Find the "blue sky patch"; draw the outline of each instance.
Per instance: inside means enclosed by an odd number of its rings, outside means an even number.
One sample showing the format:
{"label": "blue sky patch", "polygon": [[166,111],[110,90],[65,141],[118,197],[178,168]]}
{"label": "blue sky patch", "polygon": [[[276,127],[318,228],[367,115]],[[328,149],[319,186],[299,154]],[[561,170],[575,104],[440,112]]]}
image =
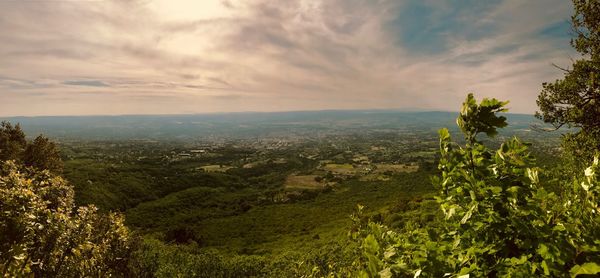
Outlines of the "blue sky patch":
{"label": "blue sky patch", "polygon": [[487,1],[461,0],[449,1],[445,3],[440,2],[432,5],[420,0],[409,0],[399,7],[398,15],[390,22],[388,27],[390,31],[396,38],[399,45],[417,53],[428,54],[434,54],[444,52],[450,48],[450,40],[476,40],[493,35],[496,29],[493,23],[481,20],[490,11],[499,4],[501,0]]}
{"label": "blue sky patch", "polygon": [[571,36],[572,31],[571,30],[571,23],[567,20],[562,20],[548,25],[538,33],[542,36],[562,39],[569,39]]}

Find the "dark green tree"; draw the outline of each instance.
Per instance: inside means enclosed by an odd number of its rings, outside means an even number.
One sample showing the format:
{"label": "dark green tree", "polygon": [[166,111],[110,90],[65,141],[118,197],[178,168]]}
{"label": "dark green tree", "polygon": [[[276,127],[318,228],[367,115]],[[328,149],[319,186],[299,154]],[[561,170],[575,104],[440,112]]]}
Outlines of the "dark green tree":
{"label": "dark green tree", "polygon": [[22,156],[23,162],[25,166],[33,167],[42,170],[48,170],[54,173],[58,173],[62,172],[63,165],[60,157],[60,153],[56,145],[47,138],[40,134],[32,143],[28,144]]}
{"label": "dark green tree", "polygon": [[3,121],[0,125],[0,161],[14,160],[18,160],[23,151],[26,147],[27,142],[25,138],[25,135],[21,128],[19,124],[13,125],[8,122]]}
{"label": "dark green tree", "polygon": [[46,136],[40,135],[31,142],[27,142],[25,135],[19,124],[13,125],[8,122],[2,122],[0,125],[0,162],[14,160],[25,166],[35,168],[39,170],[48,170],[54,173],[61,173],[63,165],[58,147],[51,141]]}
{"label": "dark green tree", "polygon": [[570,44],[581,54],[582,58],[575,61],[570,69],[566,69],[564,78],[548,83],[543,83],[543,88],[538,98],[537,102],[539,110],[535,115],[547,123],[551,123],[556,129],[565,126],[577,128],[577,132],[565,135],[563,142],[566,153],[571,155],[579,161],[588,161],[594,153],[600,149],[600,0],[573,0],[575,11],[572,17],[572,28],[575,35]]}

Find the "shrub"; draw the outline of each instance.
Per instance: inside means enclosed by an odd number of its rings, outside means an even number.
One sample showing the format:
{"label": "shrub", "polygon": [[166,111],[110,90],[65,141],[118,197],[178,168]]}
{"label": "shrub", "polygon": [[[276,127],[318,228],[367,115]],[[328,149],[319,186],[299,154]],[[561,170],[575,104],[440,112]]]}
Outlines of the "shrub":
{"label": "shrub", "polygon": [[116,276],[127,275],[127,267],[130,248],[130,235],[123,223],[123,216],[116,214],[98,214],[95,207],[74,207],[73,189],[62,177],[55,176],[46,170],[40,171],[31,168],[21,169],[13,162],[5,162],[0,177],[0,258],[0,272],[5,276],[28,276],[32,274],[37,277],[53,277]]}
{"label": "shrub", "polygon": [[479,105],[470,94],[463,106],[457,122],[465,137],[465,146],[453,142],[447,129],[440,130],[440,163],[441,176],[433,178],[440,191],[436,198],[446,218],[442,225],[427,227],[409,223],[404,230],[397,232],[376,223],[360,223],[354,235],[360,239],[363,256],[358,262],[360,274],[364,276],[390,276],[397,275],[439,277],[471,275],[477,277],[518,276],[563,276],[568,273],[574,276],[581,274],[594,274],[600,272],[600,210],[599,206],[600,188],[599,178],[600,168],[597,157],[582,177],[576,177],[563,180],[558,194],[546,190],[526,144],[515,138],[507,140],[496,150],[490,149],[477,139],[481,132],[491,137],[497,133],[497,129],[506,126],[506,118],[496,113],[507,111],[503,108],[506,103],[493,99],[484,99]]}

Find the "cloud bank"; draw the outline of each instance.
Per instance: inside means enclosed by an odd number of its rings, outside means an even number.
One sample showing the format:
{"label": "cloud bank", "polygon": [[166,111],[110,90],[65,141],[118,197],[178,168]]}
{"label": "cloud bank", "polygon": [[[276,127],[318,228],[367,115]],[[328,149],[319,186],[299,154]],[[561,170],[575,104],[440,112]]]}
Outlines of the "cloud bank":
{"label": "cloud bank", "polygon": [[1,0],[0,8],[0,116],[31,115],[143,114],[340,109],[389,109],[456,110],[468,91],[483,96],[511,100],[511,111],[525,113],[535,112],[535,99],[543,82],[559,78],[562,73],[550,64],[568,65],[575,54],[569,45],[569,18],[572,8],[567,0],[494,0],[488,1],[466,0],[441,1],[425,0],[305,0],[283,1],[184,0],[26,1]]}

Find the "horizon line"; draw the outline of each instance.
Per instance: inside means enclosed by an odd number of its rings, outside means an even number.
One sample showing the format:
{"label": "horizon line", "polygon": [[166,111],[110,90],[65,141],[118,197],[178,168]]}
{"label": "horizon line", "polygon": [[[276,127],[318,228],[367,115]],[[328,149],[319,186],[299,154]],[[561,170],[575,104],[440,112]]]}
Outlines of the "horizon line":
{"label": "horizon line", "polygon": [[[339,112],[388,112],[411,113],[459,113],[459,111],[439,110],[400,109],[322,109],[320,110],[291,110],[269,111],[235,111],[223,112],[177,113],[140,114],[95,114],[83,115],[79,114],[61,115],[33,115],[29,116],[25,115],[3,116],[0,116],[0,119],[21,118],[39,118],[62,117],[105,117],[148,116],[179,116],[212,115],[252,114],[267,114],[290,113],[296,113]],[[519,113],[503,112],[503,114],[526,115],[535,116],[535,113]]]}

